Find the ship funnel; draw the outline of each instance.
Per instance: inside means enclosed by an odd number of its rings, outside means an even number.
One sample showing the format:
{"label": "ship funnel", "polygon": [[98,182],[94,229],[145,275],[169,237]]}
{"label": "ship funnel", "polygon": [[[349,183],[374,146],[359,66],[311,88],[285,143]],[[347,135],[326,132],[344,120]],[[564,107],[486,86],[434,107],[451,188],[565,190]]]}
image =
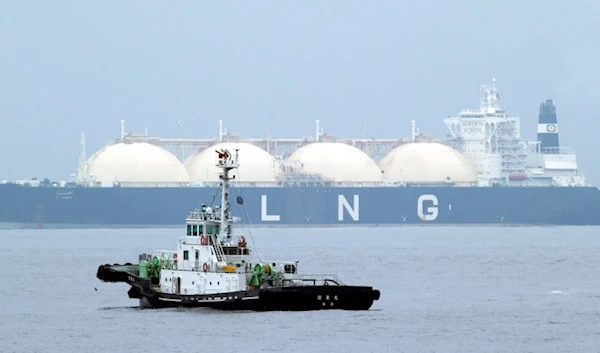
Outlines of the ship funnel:
{"label": "ship funnel", "polygon": [[544,154],[555,154],[559,152],[559,140],[557,119],[555,103],[551,99],[547,99],[546,101],[540,104],[540,110],[539,112],[537,138],[540,143],[540,151]]}

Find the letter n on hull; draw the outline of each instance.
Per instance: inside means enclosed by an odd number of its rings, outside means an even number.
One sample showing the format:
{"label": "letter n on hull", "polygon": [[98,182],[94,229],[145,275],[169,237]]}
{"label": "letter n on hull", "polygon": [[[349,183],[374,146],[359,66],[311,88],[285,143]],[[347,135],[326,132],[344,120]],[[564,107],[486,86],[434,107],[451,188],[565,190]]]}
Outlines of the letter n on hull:
{"label": "letter n on hull", "polygon": [[353,200],[353,206],[351,206],[347,200],[344,195],[338,195],[338,221],[344,221],[344,208],[348,213],[353,221],[359,221],[359,195],[354,195]]}
{"label": "letter n on hull", "polygon": [[280,220],[280,215],[269,215],[267,209],[267,195],[261,195],[261,221],[266,222],[279,222]]}

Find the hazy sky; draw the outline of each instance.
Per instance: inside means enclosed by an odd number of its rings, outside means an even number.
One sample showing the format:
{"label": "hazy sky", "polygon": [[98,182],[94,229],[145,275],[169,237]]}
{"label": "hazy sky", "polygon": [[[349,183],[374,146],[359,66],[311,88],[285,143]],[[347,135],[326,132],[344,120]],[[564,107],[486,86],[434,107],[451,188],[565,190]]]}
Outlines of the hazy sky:
{"label": "hazy sky", "polygon": [[229,130],[247,137],[264,137],[267,119],[274,137],[314,136],[314,120],[319,118],[325,131],[343,136],[361,136],[361,121],[366,121],[368,137],[397,137],[410,135],[410,120],[415,119],[423,132],[438,136],[448,133],[442,119],[467,107],[477,108],[479,85],[496,78],[504,106],[510,114],[521,116],[523,135],[535,139],[538,105],[547,98],[556,99],[562,145],[572,145],[578,152],[580,169],[592,183],[600,184],[597,137],[600,96],[598,63],[600,59],[599,3],[590,1],[409,1],[199,1],[55,1],[4,1],[0,6],[0,179],[41,178],[64,179],[77,168],[79,133],[86,132],[88,156],[120,134],[120,118],[126,119],[127,130],[169,137],[176,136],[176,121],[181,120],[183,137],[212,137],[218,134],[218,119],[223,119]]}

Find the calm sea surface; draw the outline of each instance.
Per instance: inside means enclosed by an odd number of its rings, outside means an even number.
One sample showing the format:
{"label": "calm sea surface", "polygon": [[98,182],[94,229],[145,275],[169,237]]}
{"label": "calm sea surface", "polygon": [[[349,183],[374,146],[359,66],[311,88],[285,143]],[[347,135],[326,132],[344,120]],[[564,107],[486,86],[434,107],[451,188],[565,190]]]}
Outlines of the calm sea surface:
{"label": "calm sea surface", "polygon": [[367,312],[332,311],[292,313],[221,312],[209,309],[178,309],[144,310],[135,308],[137,301],[127,297],[128,286],[124,284],[105,284],[95,278],[98,265],[108,263],[137,262],[137,254],[158,249],[174,249],[182,229],[138,230],[0,230],[0,244],[2,271],[0,282],[0,352],[196,352],[513,352],[600,352],[600,228],[566,227],[463,227],[403,227],[399,228],[257,229],[245,230],[246,238],[253,241],[263,259],[299,260],[301,273],[337,273],[348,284],[371,285],[381,290],[381,299]]}

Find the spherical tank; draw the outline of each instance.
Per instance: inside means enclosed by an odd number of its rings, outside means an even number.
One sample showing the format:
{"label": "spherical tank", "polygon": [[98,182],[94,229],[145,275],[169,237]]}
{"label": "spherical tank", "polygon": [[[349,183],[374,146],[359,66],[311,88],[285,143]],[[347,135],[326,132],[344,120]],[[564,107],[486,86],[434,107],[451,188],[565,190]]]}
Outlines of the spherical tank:
{"label": "spherical tank", "polygon": [[305,172],[321,174],[323,177],[332,179],[338,182],[348,181],[353,182],[380,182],[382,178],[381,170],[373,160],[365,153],[359,149],[345,143],[329,142],[323,142],[319,143],[313,143],[303,146],[292,153],[287,160],[298,160],[302,163]]}
{"label": "spherical tank", "polygon": [[422,182],[431,183],[449,181],[470,183],[476,182],[478,178],[476,170],[464,156],[454,149],[446,145],[439,143],[431,143],[410,143],[397,147],[391,151],[379,162],[379,166],[384,172],[383,179],[401,182]]}
{"label": "spherical tank", "polygon": [[192,156],[186,160],[185,165],[192,180],[215,182],[220,180],[219,175],[220,169],[216,166],[218,156],[215,150],[227,149],[231,154],[235,154],[235,149],[239,149],[238,154],[239,168],[230,172],[236,177],[235,181],[246,182],[274,182],[279,172],[279,170],[274,157],[264,150],[259,147],[249,143],[231,143],[221,143],[211,146]]}
{"label": "spherical tank", "polygon": [[120,142],[106,147],[95,153],[87,162],[87,176],[92,175],[93,181],[99,182],[189,182],[189,175],[181,162],[170,152],[158,146],[152,144],[139,142],[133,143],[124,143]]}

